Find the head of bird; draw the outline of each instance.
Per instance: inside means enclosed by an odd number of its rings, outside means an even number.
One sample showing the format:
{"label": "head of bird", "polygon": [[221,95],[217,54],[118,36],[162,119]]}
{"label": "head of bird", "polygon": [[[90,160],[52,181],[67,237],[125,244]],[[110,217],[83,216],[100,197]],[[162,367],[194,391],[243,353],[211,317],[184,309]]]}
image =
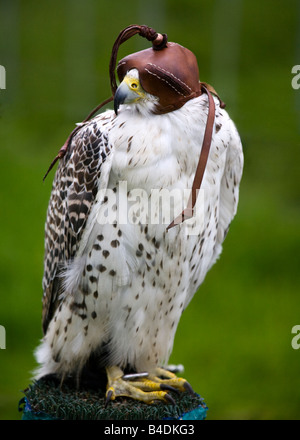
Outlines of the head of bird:
{"label": "head of bird", "polygon": [[115,93],[114,98],[114,110],[117,116],[120,105],[125,104],[129,104],[128,105],[137,103],[145,106],[153,107],[153,104],[159,99],[154,96],[146,92],[142,87],[139,78],[139,73],[137,69],[130,69],[127,73],[120,84]]}

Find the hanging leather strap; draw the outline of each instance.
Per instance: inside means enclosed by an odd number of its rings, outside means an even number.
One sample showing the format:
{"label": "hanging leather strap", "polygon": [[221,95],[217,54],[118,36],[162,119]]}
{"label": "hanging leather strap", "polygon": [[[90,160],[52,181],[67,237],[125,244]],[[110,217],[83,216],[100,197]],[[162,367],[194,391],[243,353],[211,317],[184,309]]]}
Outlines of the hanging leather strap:
{"label": "hanging leather strap", "polygon": [[190,195],[187,206],[180,215],[173,220],[167,228],[168,230],[188,219],[192,218],[194,214],[194,207],[196,203],[198,192],[201,186],[207,162],[211,144],[212,140],[212,135],[214,123],[215,115],[215,105],[214,100],[206,85],[202,83],[200,89],[208,95],[208,114],[204,136],[200,155]]}

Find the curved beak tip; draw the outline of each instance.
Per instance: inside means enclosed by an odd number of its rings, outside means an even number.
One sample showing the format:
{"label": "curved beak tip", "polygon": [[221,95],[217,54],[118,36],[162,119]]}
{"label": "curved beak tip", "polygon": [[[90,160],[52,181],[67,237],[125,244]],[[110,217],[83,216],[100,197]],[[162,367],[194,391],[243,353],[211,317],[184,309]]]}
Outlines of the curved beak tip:
{"label": "curved beak tip", "polygon": [[114,110],[116,115],[118,114],[118,110],[121,104],[122,104],[125,102],[127,95],[127,94],[124,89],[124,88],[119,86],[116,91],[114,97]]}
{"label": "curved beak tip", "polygon": [[114,100],[114,110],[116,115],[118,115],[118,111],[119,105],[115,99]]}

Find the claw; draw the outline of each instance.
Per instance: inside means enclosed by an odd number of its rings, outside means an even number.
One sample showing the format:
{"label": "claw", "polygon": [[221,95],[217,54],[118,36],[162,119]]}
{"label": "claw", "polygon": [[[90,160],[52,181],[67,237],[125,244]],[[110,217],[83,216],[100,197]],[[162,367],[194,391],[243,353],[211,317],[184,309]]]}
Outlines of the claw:
{"label": "claw", "polygon": [[168,390],[174,392],[179,395],[180,394],[179,390],[178,390],[175,388],[169,385],[165,384],[160,384],[160,389],[163,390]]}
{"label": "claw", "polygon": [[164,399],[168,402],[166,403],[170,403],[175,406],[176,404],[176,403],[172,397],[168,394],[165,394]]}
{"label": "claw", "polygon": [[111,398],[113,394],[113,391],[112,390],[108,390],[106,394],[106,399],[104,407],[106,408],[108,404],[112,399]]}
{"label": "claw", "polygon": [[183,385],[187,392],[188,392],[192,395],[196,394],[195,393],[191,385],[186,381]]}

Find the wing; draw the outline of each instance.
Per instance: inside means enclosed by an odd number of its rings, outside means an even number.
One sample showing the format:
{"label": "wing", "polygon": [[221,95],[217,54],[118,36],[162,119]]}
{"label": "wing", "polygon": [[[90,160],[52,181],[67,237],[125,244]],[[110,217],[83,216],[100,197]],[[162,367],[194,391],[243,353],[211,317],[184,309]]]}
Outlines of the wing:
{"label": "wing", "polygon": [[218,230],[217,237],[217,243],[222,244],[227,234],[231,222],[236,214],[239,196],[239,187],[242,175],[244,161],[241,140],[234,123],[230,120],[229,123],[231,125],[230,136],[230,140],[226,155],[226,160],[224,172],[221,183],[220,194],[220,209]]}
{"label": "wing", "polygon": [[67,154],[60,162],[55,176],[48,208],[45,229],[45,248],[43,290],[43,309],[42,320],[44,334],[46,331],[49,323],[58,305],[63,280],[60,274],[68,262],[73,259],[76,253],[98,190],[98,184],[100,180],[102,165],[112,150],[108,140],[108,134],[115,116],[113,112],[107,111],[92,120],[76,133],[72,141]]}

